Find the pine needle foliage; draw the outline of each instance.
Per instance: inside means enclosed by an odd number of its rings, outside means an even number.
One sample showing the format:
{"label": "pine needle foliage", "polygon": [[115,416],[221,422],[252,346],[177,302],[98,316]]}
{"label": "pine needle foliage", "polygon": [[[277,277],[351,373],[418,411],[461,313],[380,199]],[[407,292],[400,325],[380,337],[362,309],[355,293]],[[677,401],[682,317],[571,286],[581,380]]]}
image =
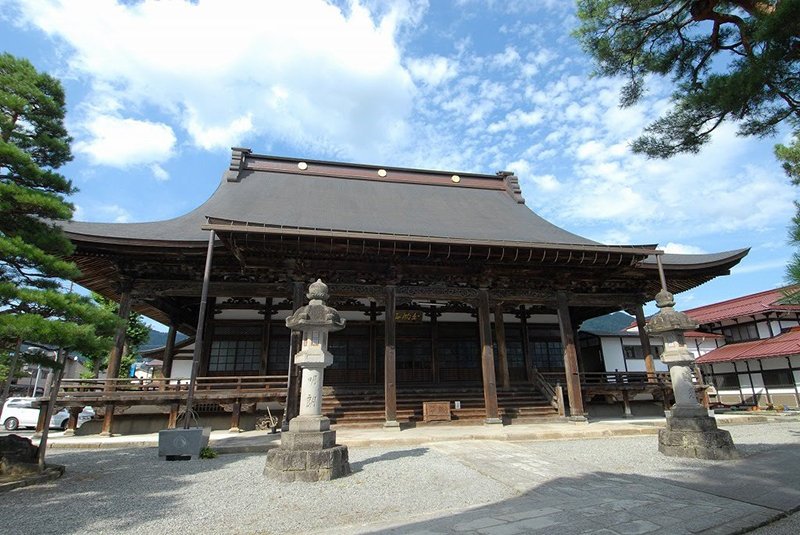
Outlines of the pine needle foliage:
{"label": "pine needle foliage", "polygon": [[[581,25],[574,33],[595,63],[597,76],[624,76],[626,83],[621,92],[621,106],[628,107],[640,102],[646,91],[646,81],[654,75],[672,80],[672,106],[666,114],[650,124],[633,144],[633,151],[655,158],[667,158],[680,153],[697,153],[711,138],[712,132],[725,122],[737,123],[740,136],[774,136],[788,126],[792,133],[792,141],[787,145],[777,144],[775,153],[792,182],[800,186],[800,0],[576,0]],[[790,283],[800,283],[800,254],[796,254],[786,272]],[[790,229],[790,242],[800,247],[800,206]]]}
{"label": "pine needle foliage", "polygon": [[119,321],[116,317],[99,307],[88,297],[63,291],[62,280],[77,278],[80,274],[75,264],[65,259],[75,250],[58,225],[72,218],[73,206],[65,199],[76,191],[71,182],[55,170],[71,160],[70,138],[64,125],[66,107],[64,91],[58,79],[37,71],[29,61],[5,53],[0,56],[0,355],[9,355],[20,339],[83,352],[108,350],[112,333]]}

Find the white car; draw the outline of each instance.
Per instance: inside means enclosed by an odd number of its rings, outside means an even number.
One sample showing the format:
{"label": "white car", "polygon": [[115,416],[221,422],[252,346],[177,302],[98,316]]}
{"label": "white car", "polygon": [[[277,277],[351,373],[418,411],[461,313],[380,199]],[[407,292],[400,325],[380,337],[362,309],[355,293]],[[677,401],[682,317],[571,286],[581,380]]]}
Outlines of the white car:
{"label": "white car", "polygon": [[[6,430],[12,431],[22,427],[30,427],[35,428],[39,417],[39,409],[32,406],[33,401],[37,398],[22,398],[18,397],[8,399],[0,415],[0,421]],[[63,409],[51,417],[50,428],[57,428],[66,429],[69,421],[69,413],[67,409]],[[79,427],[84,423],[94,417],[94,412],[91,407],[85,407],[79,416],[77,425]]]}

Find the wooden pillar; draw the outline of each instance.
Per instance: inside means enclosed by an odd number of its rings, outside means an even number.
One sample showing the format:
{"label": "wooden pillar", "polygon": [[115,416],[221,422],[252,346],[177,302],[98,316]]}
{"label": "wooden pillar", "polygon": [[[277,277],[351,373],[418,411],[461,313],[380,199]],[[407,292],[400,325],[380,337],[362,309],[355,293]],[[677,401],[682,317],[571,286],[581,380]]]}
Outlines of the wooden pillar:
{"label": "wooden pillar", "polygon": [[216,297],[209,296],[206,308],[205,324],[204,329],[204,334],[201,346],[200,363],[198,373],[198,377],[207,377],[209,372],[210,356],[213,339],[216,305]]}
{"label": "wooden pillar", "polygon": [[393,285],[386,285],[385,308],[385,338],[384,361],[385,407],[385,419],[384,428],[388,430],[399,430],[400,428],[397,420],[396,407],[396,326],[395,322],[396,302],[396,287]]}
{"label": "wooden pillar", "polygon": [[[169,325],[165,347],[162,368],[162,374],[165,379],[171,378],[174,359],[174,349],[177,332],[177,322],[173,319],[171,319]],[[167,381],[161,384],[166,385]]]}
{"label": "wooden pillar", "polygon": [[269,349],[271,334],[272,303],[272,298],[267,298],[265,302],[264,317],[264,323],[262,329],[262,336],[261,359],[259,370],[259,375],[268,375],[268,369]]}
{"label": "wooden pillar", "polygon": [[177,423],[179,411],[180,404],[176,402],[170,405],[170,410],[168,420],[168,424],[167,429],[174,429],[177,427]]}
{"label": "wooden pillar", "polygon": [[564,353],[564,359],[567,387],[570,409],[570,420],[586,422],[583,405],[580,378],[578,369],[577,356],[575,345],[575,339],[570,317],[567,297],[565,293],[559,291],[558,296],[558,307],[557,311]]}
{"label": "wooden pillar", "polygon": [[[302,331],[291,330],[290,339],[289,358],[287,384],[287,394],[286,407],[284,413],[282,425],[282,430],[287,432],[290,420],[299,414],[300,381],[301,377],[294,362],[295,355],[301,350],[302,340]],[[304,283],[300,281],[296,281],[293,286],[292,313],[298,310],[303,304]]]}
{"label": "wooden pillar", "polygon": [[522,345],[527,378],[530,383],[535,383],[535,369],[530,354],[530,344],[528,327],[527,322],[528,314],[525,308],[525,305],[520,305],[518,315],[521,321]]}
{"label": "wooden pillar", "polygon": [[502,420],[499,419],[494,362],[492,343],[490,313],[487,289],[481,289],[477,292],[479,297],[478,304],[478,315],[481,349],[482,369],[486,418],[485,423],[492,425],[502,425]]}
{"label": "wooden pillar", "polygon": [[441,314],[434,308],[430,311],[431,325],[431,354],[432,360],[431,364],[432,368],[432,382],[437,383],[439,382],[439,369],[438,346],[438,318]]}
{"label": "wooden pillar", "polygon": [[100,436],[105,437],[112,437],[112,432],[114,416],[114,410],[115,404],[112,402],[110,402],[105,404],[105,413],[104,417],[101,431]]}
{"label": "wooden pillar", "polygon": [[642,305],[638,305],[635,309],[635,314],[640,341],[644,355],[644,361],[648,379],[648,382],[656,382],[656,373],[652,349],[649,337],[645,330],[646,322]]}
{"label": "wooden pillar", "polygon": [[377,384],[377,335],[376,331],[377,315],[377,306],[376,302],[372,301],[370,302],[369,319],[369,380],[370,384]]}
{"label": "wooden pillar", "polygon": [[624,412],[623,414],[623,418],[632,418],[633,416],[631,411],[630,398],[629,390],[623,388],[622,392]]}
{"label": "wooden pillar", "polygon": [[240,429],[239,422],[240,424],[241,406],[241,399],[236,399],[233,404],[232,409],[231,422],[231,426],[228,433],[239,433]]}
{"label": "wooden pillar", "polygon": [[[208,309],[208,298],[213,258],[213,254],[215,235],[215,231],[210,231],[207,248],[207,252],[201,294],[201,298],[193,354],[191,373],[187,396],[186,408],[184,418],[184,429],[188,429],[191,422],[194,397],[197,378],[203,356],[205,345],[205,341],[204,337],[206,325],[206,316]],[[204,354],[208,355],[207,350]],[[213,318],[213,309],[211,315]]]}
{"label": "wooden pillar", "polygon": [[83,407],[68,407],[69,416],[67,428],[65,431],[64,436],[73,436],[75,433],[78,425],[79,417],[80,413],[83,411]]}
{"label": "wooden pillar", "polygon": [[124,349],[126,332],[128,325],[132,302],[131,294],[132,284],[128,281],[124,281],[121,285],[121,294],[118,315],[123,321],[119,326],[116,331],[112,348],[109,357],[107,372],[107,379],[104,390],[112,392],[115,388],[115,382],[112,380],[118,378],[121,360]]}
{"label": "wooden pillar", "polygon": [[507,351],[503,311],[503,307],[501,303],[497,303],[494,309],[495,331],[495,336],[497,344],[499,371],[499,379],[502,387],[507,388],[510,386],[510,380],[507,355]]}

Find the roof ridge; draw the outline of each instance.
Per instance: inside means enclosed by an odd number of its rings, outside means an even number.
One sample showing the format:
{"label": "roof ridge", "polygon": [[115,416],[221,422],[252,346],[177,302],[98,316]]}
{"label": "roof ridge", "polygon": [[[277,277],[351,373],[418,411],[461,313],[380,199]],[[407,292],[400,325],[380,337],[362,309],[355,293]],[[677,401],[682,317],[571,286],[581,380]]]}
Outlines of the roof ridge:
{"label": "roof ridge", "polygon": [[[796,284],[754,293],[745,295],[722,301],[682,311],[690,316],[692,312],[697,312],[702,310],[742,301],[764,295],[781,291],[788,288],[797,287],[800,289],[800,284]],[[771,305],[774,304],[774,300],[767,304]]]}

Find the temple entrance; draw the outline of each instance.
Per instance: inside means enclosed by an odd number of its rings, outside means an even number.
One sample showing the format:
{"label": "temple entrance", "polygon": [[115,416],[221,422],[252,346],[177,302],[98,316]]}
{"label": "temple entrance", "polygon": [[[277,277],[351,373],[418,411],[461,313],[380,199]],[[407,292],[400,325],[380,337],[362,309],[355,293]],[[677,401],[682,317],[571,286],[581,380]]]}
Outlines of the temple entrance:
{"label": "temple entrance", "polygon": [[370,347],[369,326],[354,324],[341,331],[329,333],[328,349],[335,357],[332,365],[325,370],[325,383],[330,384],[358,384],[370,382]]}

